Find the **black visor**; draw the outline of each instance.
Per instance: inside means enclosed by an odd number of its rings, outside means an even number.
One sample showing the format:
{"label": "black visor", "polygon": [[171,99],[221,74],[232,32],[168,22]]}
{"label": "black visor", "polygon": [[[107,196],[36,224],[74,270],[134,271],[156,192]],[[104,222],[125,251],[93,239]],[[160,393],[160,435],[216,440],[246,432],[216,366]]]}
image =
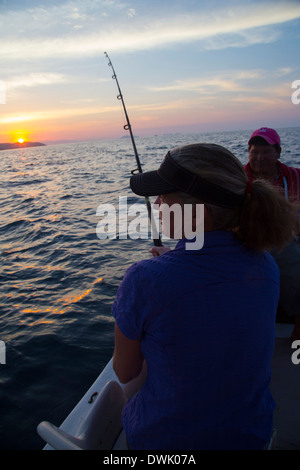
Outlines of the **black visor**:
{"label": "black visor", "polygon": [[236,208],[240,206],[244,200],[245,196],[237,194],[211,182],[194,173],[178,164],[171,156],[169,151],[158,170],[138,174],[131,177],[130,184],[132,191],[136,194],[142,196],[156,196],[160,194],[165,194],[178,191],[181,191],[201,200],[201,201],[227,208]]}

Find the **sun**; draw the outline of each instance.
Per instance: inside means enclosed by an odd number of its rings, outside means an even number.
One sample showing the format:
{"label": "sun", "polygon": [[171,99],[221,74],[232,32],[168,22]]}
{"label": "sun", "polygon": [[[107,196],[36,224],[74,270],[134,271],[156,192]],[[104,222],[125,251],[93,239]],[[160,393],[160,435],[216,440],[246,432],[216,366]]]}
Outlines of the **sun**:
{"label": "sun", "polygon": [[12,142],[16,143],[21,145],[26,143],[29,139],[29,131],[25,129],[16,129],[11,132],[11,138]]}

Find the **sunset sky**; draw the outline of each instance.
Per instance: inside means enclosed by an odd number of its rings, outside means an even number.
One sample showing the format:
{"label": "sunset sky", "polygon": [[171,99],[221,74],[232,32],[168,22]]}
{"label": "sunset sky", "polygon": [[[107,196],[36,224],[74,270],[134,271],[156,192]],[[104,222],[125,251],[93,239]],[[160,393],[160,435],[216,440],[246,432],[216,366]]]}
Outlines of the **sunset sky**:
{"label": "sunset sky", "polygon": [[122,90],[134,133],[140,136],[178,132],[197,132],[250,129],[266,126],[278,128],[300,126],[300,106],[292,103],[292,82],[300,79],[300,1],[256,0],[89,0],[48,1],[34,0],[0,0],[0,142],[12,142],[21,138],[32,141],[91,140],[119,137],[127,134],[123,129],[125,121],[121,104],[117,99],[117,88],[103,51],[108,52],[115,68]]}

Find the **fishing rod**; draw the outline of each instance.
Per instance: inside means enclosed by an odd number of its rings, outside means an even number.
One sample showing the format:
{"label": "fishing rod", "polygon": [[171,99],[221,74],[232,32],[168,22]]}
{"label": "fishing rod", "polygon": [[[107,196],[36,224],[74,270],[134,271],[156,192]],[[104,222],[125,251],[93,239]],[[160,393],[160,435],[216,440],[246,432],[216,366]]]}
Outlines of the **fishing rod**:
{"label": "fishing rod", "polygon": [[[132,143],[137,164],[137,169],[139,173],[143,172],[136,146],[133,134],[132,129],[128,115],[123,97],[117,77],[117,76],[110,58],[107,52],[103,52],[108,60],[108,64],[112,69],[113,73],[112,77],[116,82],[119,94],[116,98],[122,102],[122,104],[126,120],[127,123],[123,126],[124,129],[129,131]],[[148,215],[152,229],[154,237],[153,238],[153,242],[155,246],[162,246],[162,242],[157,230],[154,219],[152,216],[152,212],[151,205],[149,197],[145,196],[145,201],[148,213]],[[134,174],[135,170],[132,170],[131,173]]]}

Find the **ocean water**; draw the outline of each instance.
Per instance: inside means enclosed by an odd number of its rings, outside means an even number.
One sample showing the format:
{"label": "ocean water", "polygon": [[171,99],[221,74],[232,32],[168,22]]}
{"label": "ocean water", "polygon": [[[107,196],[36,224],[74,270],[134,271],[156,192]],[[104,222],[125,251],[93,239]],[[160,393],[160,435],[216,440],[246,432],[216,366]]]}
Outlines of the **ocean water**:
{"label": "ocean water", "polygon": [[[152,245],[152,240],[100,240],[95,233],[99,219],[95,213],[99,204],[109,203],[117,206],[120,196],[127,196],[129,205],[144,200],[132,194],[129,188],[130,171],[137,167],[130,139],[123,138],[109,141],[86,142],[4,151],[0,152],[1,190],[0,197],[0,249],[1,257],[0,280],[0,339],[6,345],[6,364],[0,364],[0,449],[40,449],[45,445],[36,432],[36,427],[40,421],[47,420],[59,425],[97,377],[112,355],[114,323],[111,314],[111,306],[118,288],[127,268],[134,262],[150,256],[148,252]],[[248,131],[199,134],[170,134],[145,138],[136,137],[136,145],[145,171],[156,168],[168,150],[177,145],[196,142],[214,142],[229,148],[243,163],[247,162]],[[281,161],[300,168],[300,128],[279,129],[283,150]]]}

